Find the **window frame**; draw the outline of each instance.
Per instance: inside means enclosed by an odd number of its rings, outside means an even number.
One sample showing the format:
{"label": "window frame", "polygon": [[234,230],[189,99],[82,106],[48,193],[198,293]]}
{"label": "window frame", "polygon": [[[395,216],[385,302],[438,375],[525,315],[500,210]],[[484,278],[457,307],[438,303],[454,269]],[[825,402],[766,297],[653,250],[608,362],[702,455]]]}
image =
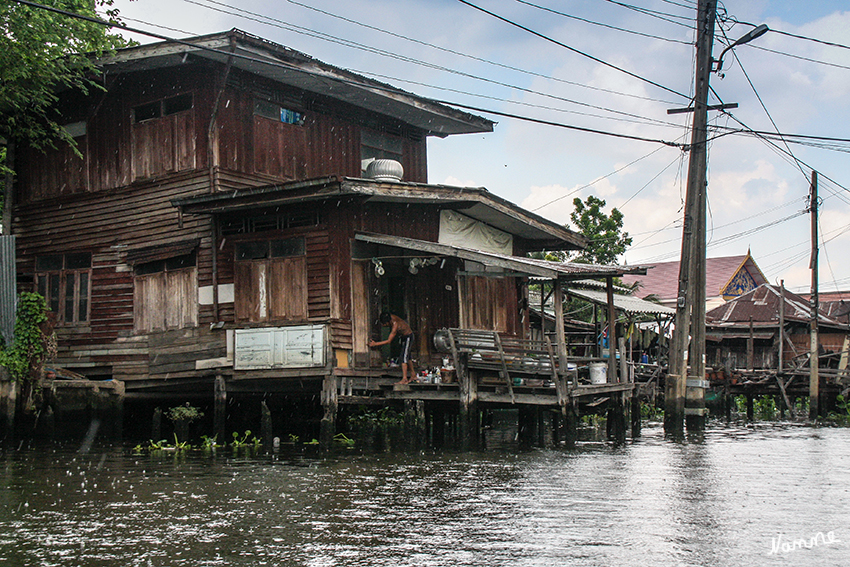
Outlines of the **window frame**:
{"label": "window frame", "polygon": [[[88,252],[60,254],[47,254],[36,256],[34,276],[36,291],[44,297],[49,310],[55,314],[57,326],[64,327],[85,326],[90,324],[91,316],[92,262],[92,254]],[[52,261],[52,266],[44,265]],[[69,284],[71,293],[69,298]]]}
{"label": "window frame", "polygon": [[[145,262],[138,262],[134,267],[134,285],[133,322],[134,332],[141,334],[198,327],[199,320],[197,250],[187,254],[156,259]],[[158,301],[162,308],[158,313],[144,303],[148,293],[146,287],[156,280],[161,280],[158,284],[162,294]],[[194,300],[189,304],[182,302],[178,305],[173,304],[175,300],[187,298],[172,286],[185,284],[187,280],[194,293]],[[178,320],[176,324],[170,324],[174,319]],[[189,311],[184,310],[188,307]]]}
{"label": "window frame", "polygon": [[[234,243],[234,274],[235,294],[234,317],[237,322],[253,324],[273,322],[303,322],[308,320],[307,255],[306,237],[301,235],[274,238],[241,240]],[[281,294],[277,286],[279,278],[299,276],[288,289],[288,294]]]}

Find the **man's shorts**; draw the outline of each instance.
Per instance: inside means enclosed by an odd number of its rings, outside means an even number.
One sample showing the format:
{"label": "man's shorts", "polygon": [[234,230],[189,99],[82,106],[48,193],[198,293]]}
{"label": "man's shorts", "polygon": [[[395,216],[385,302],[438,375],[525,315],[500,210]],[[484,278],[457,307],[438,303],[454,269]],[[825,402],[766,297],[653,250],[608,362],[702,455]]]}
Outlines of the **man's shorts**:
{"label": "man's shorts", "polygon": [[410,362],[411,350],[414,337],[414,333],[407,335],[401,336],[400,339],[401,352],[399,358],[399,364],[404,364]]}

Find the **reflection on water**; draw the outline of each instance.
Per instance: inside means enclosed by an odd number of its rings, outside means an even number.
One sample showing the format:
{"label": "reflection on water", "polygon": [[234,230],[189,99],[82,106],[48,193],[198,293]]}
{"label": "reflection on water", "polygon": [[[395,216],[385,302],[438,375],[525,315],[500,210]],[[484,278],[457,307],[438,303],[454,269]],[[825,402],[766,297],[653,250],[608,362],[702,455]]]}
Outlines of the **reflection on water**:
{"label": "reflection on water", "polygon": [[[620,447],[590,441],[574,451],[548,450],[518,451],[511,443],[510,433],[494,432],[495,448],[480,453],[348,454],[327,457],[281,456],[241,458],[230,455],[171,457],[134,456],[124,448],[96,448],[83,456],[68,448],[6,450],[0,459],[0,565],[86,566],[341,565],[489,565],[670,566],[846,565],[850,528],[850,430],[784,425],[753,428],[719,426],[708,431],[703,442],[675,443],[664,440],[660,427],[646,427],[642,439]],[[805,540],[813,546],[800,549],[799,540]]]}

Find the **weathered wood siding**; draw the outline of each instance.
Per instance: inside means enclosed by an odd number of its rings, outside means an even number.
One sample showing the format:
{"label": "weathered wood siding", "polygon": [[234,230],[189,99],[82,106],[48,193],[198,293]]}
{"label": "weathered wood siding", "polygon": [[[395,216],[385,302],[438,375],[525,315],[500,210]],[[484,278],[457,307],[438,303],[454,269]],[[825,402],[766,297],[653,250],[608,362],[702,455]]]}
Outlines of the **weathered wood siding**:
{"label": "weathered wood siding", "polygon": [[[21,201],[28,202],[65,195],[116,189],[136,181],[177,172],[184,172],[207,167],[207,131],[213,98],[213,85],[204,79],[219,71],[188,66],[178,70],[165,70],[158,73],[144,72],[125,75],[107,83],[107,93],[93,91],[90,99],[82,100],[75,96],[61,102],[60,108],[64,113],[66,123],[85,122],[85,135],[76,139],[79,158],[68,144],[59,141],[45,151],[23,148],[18,151],[16,168],[18,172]],[[192,95],[192,108],[153,120],[133,123],[133,108],[182,94]]]}
{"label": "weathered wood siding", "polygon": [[[208,177],[204,173],[175,175],[166,183],[143,183],[105,194],[88,193],[30,204],[17,209],[14,230],[18,236],[18,264],[19,282],[25,289],[32,284],[36,257],[41,254],[92,252],[90,321],[85,325],[58,327],[59,355],[55,363],[73,368],[113,368],[115,376],[130,379],[147,373],[147,336],[138,336],[134,330],[134,274],[126,259],[128,251],[198,238],[197,270],[208,282],[211,269],[211,245],[209,219],[205,217],[186,217],[182,230],[178,225],[178,215],[168,199],[208,191]],[[198,317],[203,325],[212,321],[211,308],[204,306]],[[189,297],[198,294],[195,288],[184,292]],[[201,352],[210,347],[199,345]]]}

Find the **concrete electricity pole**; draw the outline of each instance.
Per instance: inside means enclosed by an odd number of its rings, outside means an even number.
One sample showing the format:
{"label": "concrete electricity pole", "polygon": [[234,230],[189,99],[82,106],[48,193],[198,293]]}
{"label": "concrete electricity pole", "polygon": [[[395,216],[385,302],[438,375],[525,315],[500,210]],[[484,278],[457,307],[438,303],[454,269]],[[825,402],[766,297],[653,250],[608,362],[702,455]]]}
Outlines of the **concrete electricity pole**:
{"label": "concrete electricity pole", "polygon": [[[688,399],[687,415],[697,418],[704,424],[704,398],[702,386],[703,378],[688,379],[688,351],[692,314],[702,315],[702,320],[693,321],[694,329],[701,329],[704,336],[705,242],[705,214],[707,151],[706,147],[709,82],[712,69],[712,50],[716,11],[716,0],[699,0],[697,24],[697,54],[695,94],[693,108],[693,122],[686,196],[675,325],[671,347],[665,391],[665,434],[677,436],[683,434],[683,422],[686,411],[686,394],[688,381],[692,384]],[[701,309],[693,309],[698,297],[702,297]],[[697,370],[696,360],[692,358],[692,366]]]}
{"label": "concrete electricity pole", "polygon": [[811,295],[810,363],[810,377],[809,418],[813,421],[818,419],[819,413],[819,354],[818,321],[819,298],[818,291],[819,248],[818,243],[818,181],[817,172],[813,170],[811,174],[810,202],[812,247],[811,258],[811,274],[812,278]]}
{"label": "concrete electricity pole", "polygon": [[[706,414],[704,391],[709,386],[705,379],[705,309],[706,261],[707,145],[707,111],[738,107],[735,103],[708,106],[709,81],[713,65],[712,52],[717,0],[699,0],[697,24],[697,60],[693,109],[669,110],[669,114],[692,110],[694,114],[690,150],[675,326],[671,347],[665,393],[665,434],[677,436],[683,433],[683,417],[689,430],[699,431],[705,428]],[[717,62],[716,70],[720,73],[724,54],[733,47],[747,43],[767,32],[768,26],[761,24],[725,48]]]}

